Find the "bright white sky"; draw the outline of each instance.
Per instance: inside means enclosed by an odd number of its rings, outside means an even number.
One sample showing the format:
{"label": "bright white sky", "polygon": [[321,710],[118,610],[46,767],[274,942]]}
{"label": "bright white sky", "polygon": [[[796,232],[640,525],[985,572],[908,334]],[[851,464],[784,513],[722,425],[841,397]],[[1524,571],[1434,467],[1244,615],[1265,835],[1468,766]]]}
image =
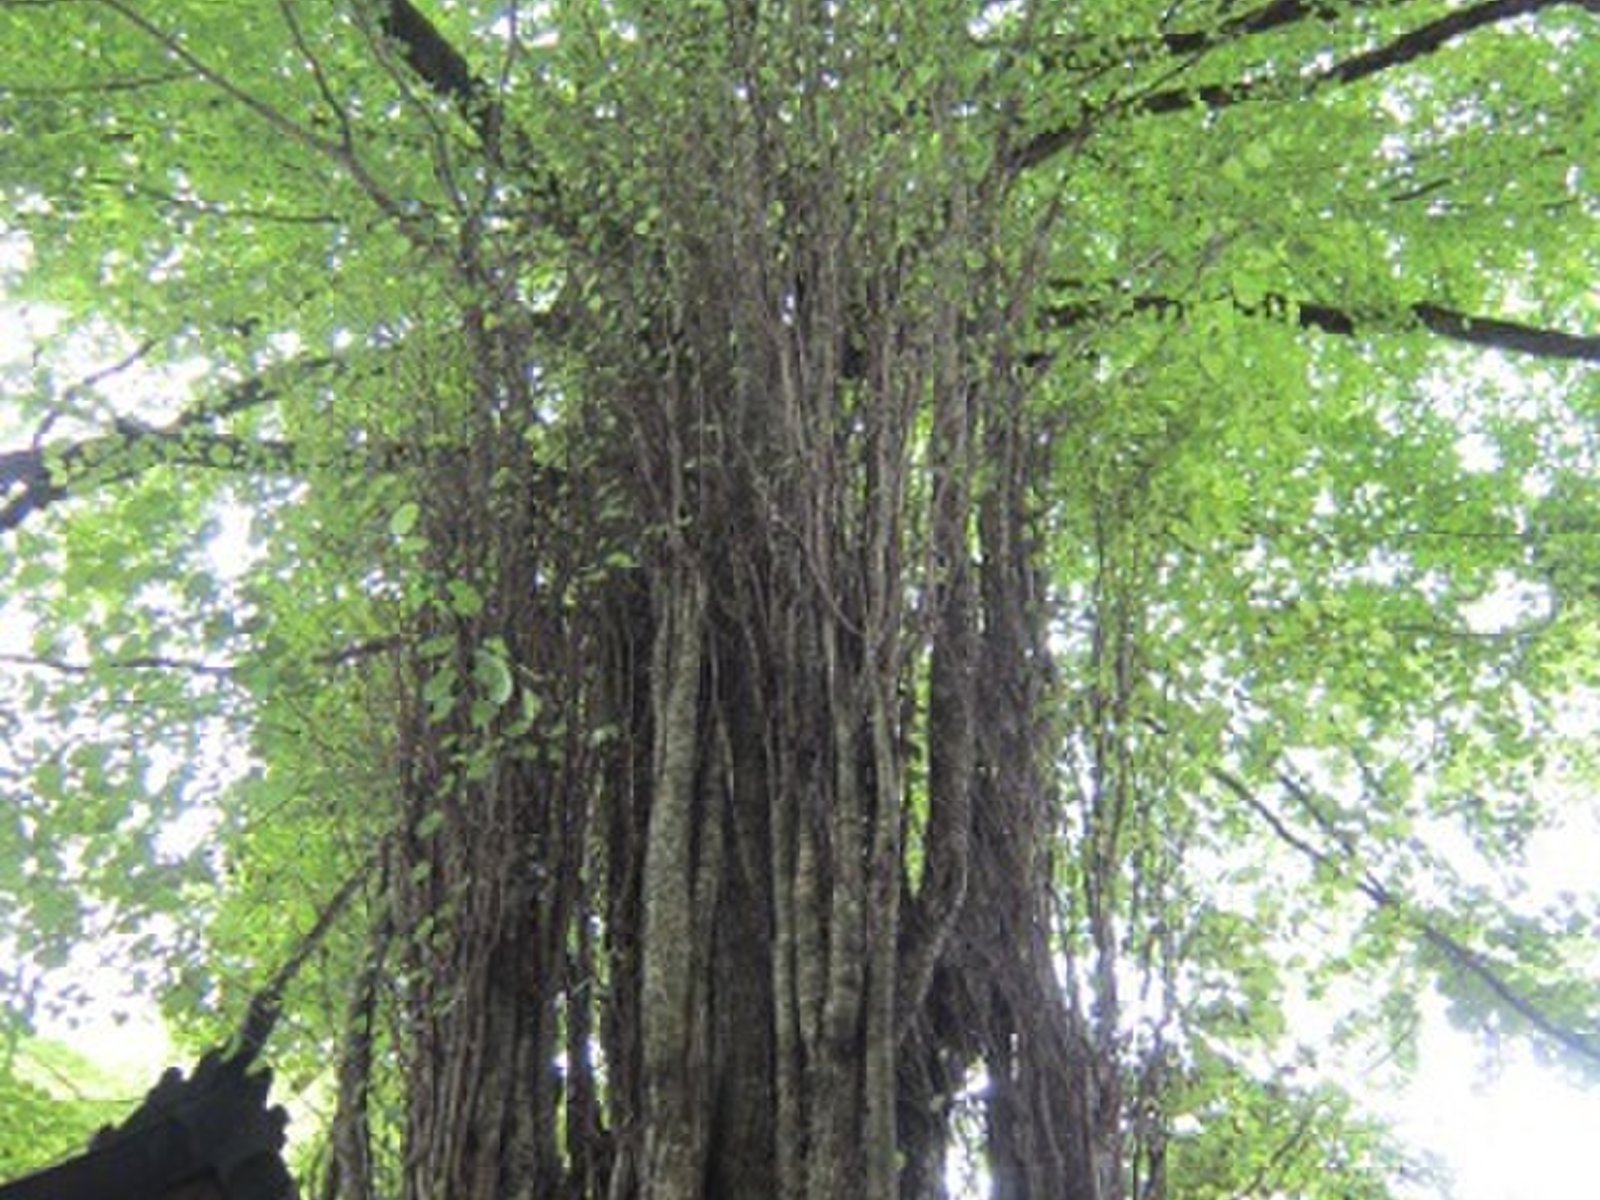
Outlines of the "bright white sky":
{"label": "bright white sky", "polygon": [[[1452,1031],[1437,1014],[1425,1023],[1419,1077],[1404,1094],[1372,1098],[1376,1108],[1393,1116],[1406,1139],[1441,1156],[1457,1174],[1457,1200],[1574,1200],[1596,1194],[1593,1139],[1600,1135],[1600,1091],[1579,1089],[1520,1049],[1507,1050],[1499,1073],[1489,1077],[1481,1070],[1482,1052],[1472,1040]],[[155,1016],[136,1007],[132,1019],[116,1021],[107,1012],[74,1027],[59,1022],[45,1029],[127,1078],[155,1080],[171,1053]],[[1546,839],[1534,876],[1548,886],[1592,893],[1600,856],[1600,805],[1585,797],[1593,812],[1589,836]],[[0,370],[30,358],[33,338],[51,323],[46,312],[27,317],[14,306],[0,306]],[[0,449],[12,447],[30,435],[18,412],[0,394]],[[112,999],[120,989],[115,976],[86,970],[79,978],[95,994]],[[0,236],[0,274],[15,263],[15,246]],[[16,650],[17,629],[5,629],[0,605],[0,649]],[[219,559],[230,556],[219,546]]]}
{"label": "bright white sky", "polygon": [[[1436,1004],[1425,1008],[1417,1081],[1391,1109],[1406,1139],[1439,1153],[1456,1172],[1458,1200],[1576,1200],[1600,1194],[1594,1159],[1600,1128],[1600,1088],[1577,1086],[1554,1067],[1539,1063],[1526,1045],[1505,1046],[1488,1066],[1482,1045],[1450,1027]],[[1600,800],[1591,794],[1572,794],[1567,825],[1535,837],[1530,844],[1528,878],[1533,880],[1531,900],[1555,901],[1562,893],[1594,896],[1600,876]]]}
{"label": "bright white sky", "polygon": [[1509,1050],[1497,1075],[1487,1079],[1479,1069],[1480,1046],[1435,1019],[1424,1026],[1420,1078],[1395,1108],[1401,1134],[1410,1142],[1434,1151],[1447,1161],[1456,1175],[1458,1200],[1580,1200],[1600,1193],[1594,1159],[1600,1127],[1600,1092],[1581,1090],[1563,1081],[1552,1068],[1538,1066],[1524,1049]]}

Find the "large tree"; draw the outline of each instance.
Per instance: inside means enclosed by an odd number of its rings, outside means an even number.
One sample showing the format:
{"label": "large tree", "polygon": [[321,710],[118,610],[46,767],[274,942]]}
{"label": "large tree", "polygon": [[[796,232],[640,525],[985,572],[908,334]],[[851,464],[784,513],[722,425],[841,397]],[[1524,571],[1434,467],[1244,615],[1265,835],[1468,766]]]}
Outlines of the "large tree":
{"label": "large tree", "polygon": [[[1315,1059],[1373,1029],[1403,1046],[1418,996],[1436,986],[1464,1019],[1533,1035],[1577,1062],[1600,1062],[1579,900],[1541,909],[1496,885],[1585,768],[1557,716],[1593,679],[1597,220],[1594,0],[1185,2],[638,0],[412,4],[411,0],[0,0],[0,160],[12,318],[32,339],[9,367],[0,513],[11,645],[0,859],[18,1012],[46,991],[42,968],[86,940],[127,946],[196,1037],[238,1016],[266,978],[277,1054],[330,1099],[318,1195],[432,1200],[944,1197],[964,1164],[1003,1200],[1386,1194],[1402,1167]],[[1332,1012],[1353,1026],[1302,1031],[1294,1017]]]}

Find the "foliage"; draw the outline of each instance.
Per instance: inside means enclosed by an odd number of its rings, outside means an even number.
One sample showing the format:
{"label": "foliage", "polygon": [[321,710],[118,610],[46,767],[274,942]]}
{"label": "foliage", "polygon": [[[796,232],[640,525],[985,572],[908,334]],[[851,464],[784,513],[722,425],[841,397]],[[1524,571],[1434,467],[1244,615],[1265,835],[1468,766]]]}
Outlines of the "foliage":
{"label": "foliage", "polygon": [[9,1179],[80,1151],[94,1131],[120,1117],[140,1093],[141,1083],[115,1079],[66,1045],[42,1039],[28,1039],[10,1049],[0,1073],[0,1102],[7,1117],[0,1135],[0,1174]]}
{"label": "foliage", "polygon": [[[1593,4],[869,3],[179,3],[0,1],[6,311],[27,334],[0,346],[0,666],[0,942],[20,965],[0,978],[18,1022],[52,1001],[50,974],[86,945],[120,946],[189,1045],[223,1039],[273,999],[273,1055],[326,1111],[311,1153],[331,1195],[803,1195],[940,1196],[951,1157],[977,1162],[998,1196],[1397,1195],[1413,1167],[1354,1106],[1326,1051],[1406,1061],[1418,992],[1439,988],[1465,1025],[1523,1033],[1589,1071],[1600,1059],[1591,932],[1600,898],[1540,895],[1532,847],[1582,816],[1594,771],[1580,725],[1596,686],[1595,183]],[[26,1083],[6,1082],[19,1114],[45,1111]]]}

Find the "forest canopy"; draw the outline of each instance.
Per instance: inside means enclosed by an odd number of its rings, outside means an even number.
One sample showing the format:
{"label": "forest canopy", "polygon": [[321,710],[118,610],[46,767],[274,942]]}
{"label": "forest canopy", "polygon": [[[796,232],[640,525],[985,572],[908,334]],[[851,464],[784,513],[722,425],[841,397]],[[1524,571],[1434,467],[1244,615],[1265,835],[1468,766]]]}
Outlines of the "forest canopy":
{"label": "forest canopy", "polygon": [[272,1062],[294,1097],[302,1194],[333,1200],[726,1200],[1386,1198],[1418,1194],[1435,1176],[1362,1108],[1351,1084],[1404,1077],[1430,1005],[1488,1042],[1517,1038],[1578,1075],[1600,1075],[1600,894],[1548,878],[1549,848],[1597,832],[1592,732],[1600,671],[1600,189],[1600,7],[1595,0],[495,0],[0,0],[0,1111],[0,1176],[58,1156],[103,1114],[50,1095],[17,1054],[64,1005],[61,968],[104,955],[192,1050],[233,1040]]}

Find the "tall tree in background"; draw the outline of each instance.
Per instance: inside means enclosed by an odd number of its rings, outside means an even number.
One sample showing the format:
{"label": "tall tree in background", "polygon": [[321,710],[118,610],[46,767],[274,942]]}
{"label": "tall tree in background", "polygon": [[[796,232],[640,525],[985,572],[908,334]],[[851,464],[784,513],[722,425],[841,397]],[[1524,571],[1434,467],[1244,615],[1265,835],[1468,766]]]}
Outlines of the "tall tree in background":
{"label": "tall tree in background", "polygon": [[[1538,911],[1493,886],[1584,763],[1551,716],[1594,677],[1594,432],[1597,18],[1593,1],[1188,3],[312,2],[237,4],[0,0],[0,117],[11,295],[45,303],[10,374],[0,510],[9,611],[32,645],[7,648],[3,939],[45,967],[91,937],[131,947],[175,1012],[227,1018],[348,878],[362,897],[289,995],[279,1056],[330,1070],[315,1195],[433,1200],[945,1197],[964,1162],[1003,1200],[1387,1194],[1399,1167],[1314,1059],[1353,1030],[1297,1031],[1286,1012],[1386,1013],[1397,1044],[1430,978],[1472,1019],[1600,1060],[1579,900]],[[7,978],[21,1015],[46,992],[32,967]]]}

